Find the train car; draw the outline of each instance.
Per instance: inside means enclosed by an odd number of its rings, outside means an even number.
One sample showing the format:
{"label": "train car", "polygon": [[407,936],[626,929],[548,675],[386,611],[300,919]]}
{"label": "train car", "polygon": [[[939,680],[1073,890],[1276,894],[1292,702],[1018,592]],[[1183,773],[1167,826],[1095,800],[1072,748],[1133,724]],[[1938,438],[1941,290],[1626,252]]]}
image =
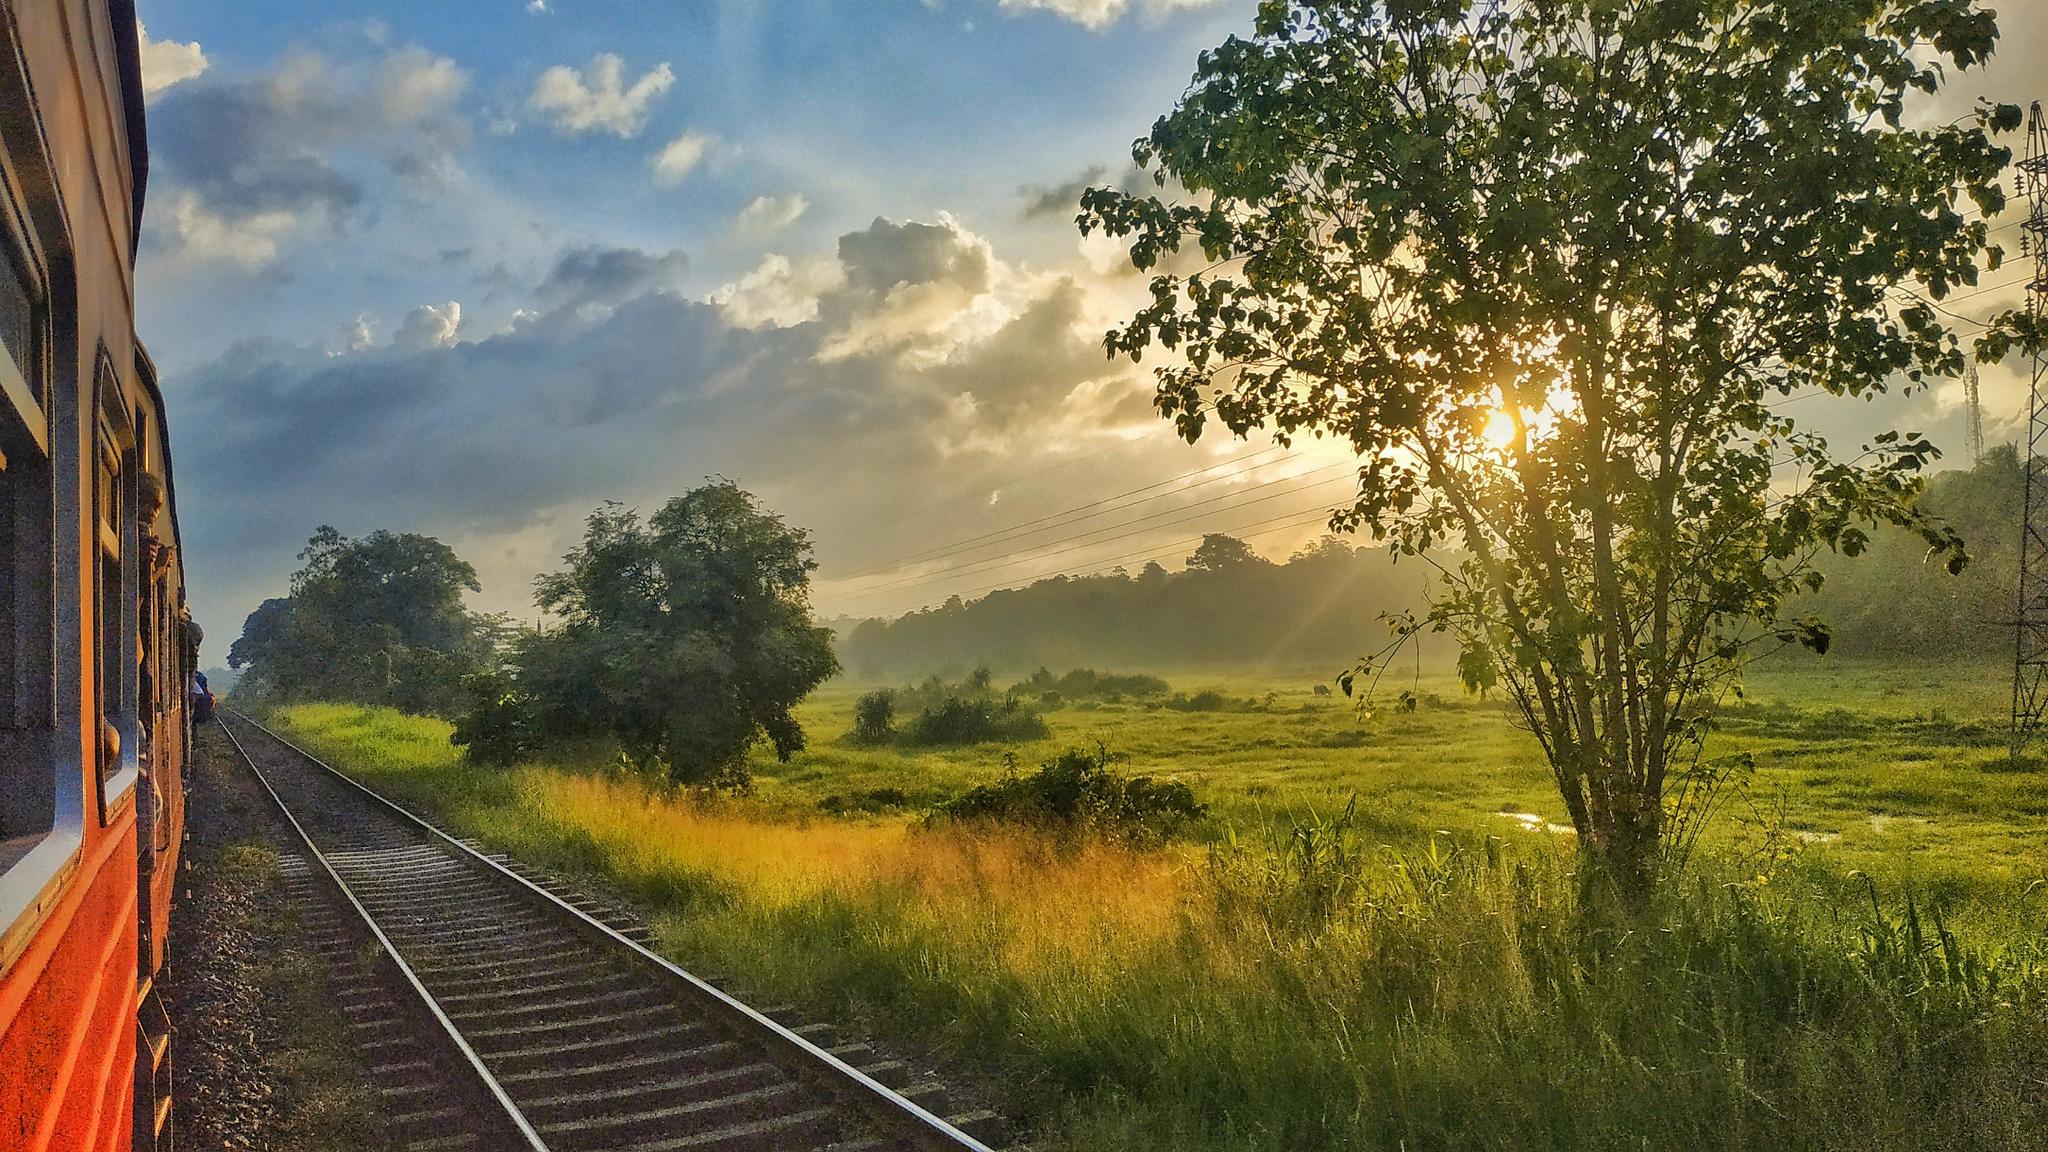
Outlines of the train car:
{"label": "train car", "polygon": [[171,1146],[169,1025],[157,993],[182,830],[188,695],[198,639],[187,614],[164,409],[151,362],[135,337],[133,264],[148,164],[133,0],[0,0],[0,478],[0,1152],[81,1152]]}

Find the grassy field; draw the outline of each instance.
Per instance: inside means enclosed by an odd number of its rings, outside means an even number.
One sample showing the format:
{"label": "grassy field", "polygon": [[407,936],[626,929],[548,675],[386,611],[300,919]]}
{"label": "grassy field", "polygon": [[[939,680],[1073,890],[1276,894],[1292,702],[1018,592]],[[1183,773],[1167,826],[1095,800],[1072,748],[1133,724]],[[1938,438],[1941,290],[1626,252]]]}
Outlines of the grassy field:
{"label": "grassy field", "polygon": [[[2008,771],[2000,741],[2005,687],[1995,666],[1862,666],[1816,661],[1757,668],[1715,738],[1712,754],[1755,751],[1757,775],[1727,806],[1700,854],[1647,913],[1625,916],[1581,899],[1568,833],[1533,745],[1494,702],[1474,701],[1425,674],[1419,709],[1360,716],[1300,675],[1169,675],[1177,691],[1221,690],[1233,710],[1189,713],[1127,705],[1053,710],[1047,740],[1009,750],[1026,766],[1072,744],[1099,741],[1128,756],[1126,770],[1182,778],[1213,808],[1198,839],[1158,849],[1050,841],[1031,831],[924,827],[921,810],[1002,773],[1005,748],[867,749],[845,739],[859,685],[835,682],[803,707],[812,747],[788,764],[760,761],[753,796],[707,803],[669,796],[595,767],[552,764],[486,772],[461,762],[440,723],[354,708],[300,705],[276,716],[292,736],[473,834],[535,860],[598,874],[652,905],[665,948],[684,963],[731,975],[739,990],[864,1024],[977,1076],[1053,1148],[2048,1148],[2048,772]],[[909,808],[837,817],[825,811],[893,788]]]}

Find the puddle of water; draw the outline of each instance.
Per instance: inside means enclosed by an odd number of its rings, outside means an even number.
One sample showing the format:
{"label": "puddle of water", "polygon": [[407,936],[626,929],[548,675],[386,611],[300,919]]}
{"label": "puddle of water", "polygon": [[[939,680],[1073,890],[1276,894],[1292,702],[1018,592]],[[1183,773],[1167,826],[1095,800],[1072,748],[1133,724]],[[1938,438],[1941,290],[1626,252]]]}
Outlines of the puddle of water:
{"label": "puddle of water", "polygon": [[1804,843],[1831,843],[1840,840],[1842,833],[1833,831],[1793,830],[1792,834],[1794,838]]}
{"label": "puddle of water", "polygon": [[1890,825],[1915,826],[1927,826],[1933,822],[1928,818],[1911,816],[1893,816],[1881,813],[1870,816],[1870,825],[1873,833],[1882,834]]}

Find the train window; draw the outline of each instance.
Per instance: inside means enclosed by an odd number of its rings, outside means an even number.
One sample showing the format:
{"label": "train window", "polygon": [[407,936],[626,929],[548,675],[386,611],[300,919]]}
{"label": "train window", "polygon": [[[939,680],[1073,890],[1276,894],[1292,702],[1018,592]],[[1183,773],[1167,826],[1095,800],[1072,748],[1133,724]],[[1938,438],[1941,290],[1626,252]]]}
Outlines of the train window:
{"label": "train window", "polygon": [[41,359],[38,317],[38,298],[31,279],[12,267],[9,259],[8,275],[0,278],[0,346],[4,346],[13,362],[9,365],[11,377],[21,383],[30,399],[39,409],[46,405],[45,382],[36,362]]}
{"label": "train window", "polygon": [[[131,607],[137,599],[128,577],[134,565],[131,525],[133,520],[133,475],[119,430],[104,408],[97,432],[97,457],[94,482],[95,536],[96,634],[99,644],[95,678],[100,715],[112,737],[101,741],[99,771],[103,792],[103,808],[120,790],[106,786],[125,770],[136,766],[140,749],[136,694],[137,618]],[[102,394],[118,387],[109,373],[102,378]]]}
{"label": "train window", "polygon": [[54,530],[52,472],[46,417],[47,381],[42,293],[11,252],[0,258],[0,871],[6,871],[53,829],[56,803],[53,652],[54,635]]}

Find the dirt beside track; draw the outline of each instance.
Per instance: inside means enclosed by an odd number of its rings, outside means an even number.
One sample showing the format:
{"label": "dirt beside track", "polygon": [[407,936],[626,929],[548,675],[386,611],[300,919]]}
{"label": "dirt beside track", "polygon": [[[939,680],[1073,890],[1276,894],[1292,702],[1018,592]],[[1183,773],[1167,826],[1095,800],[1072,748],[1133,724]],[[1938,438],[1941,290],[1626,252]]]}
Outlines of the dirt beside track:
{"label": "dirt beside track", "polygon": [[165,986],[173,1026],[177,1137],[181,1148],[315,1152],[382,1148],[387,1144],[370,1087],[327,990],[324,967],[307,943],[296,911],[284,894],[277,813],[218,730],[208,725],[197,734],[190,773],[186,869],[179,879]]}

